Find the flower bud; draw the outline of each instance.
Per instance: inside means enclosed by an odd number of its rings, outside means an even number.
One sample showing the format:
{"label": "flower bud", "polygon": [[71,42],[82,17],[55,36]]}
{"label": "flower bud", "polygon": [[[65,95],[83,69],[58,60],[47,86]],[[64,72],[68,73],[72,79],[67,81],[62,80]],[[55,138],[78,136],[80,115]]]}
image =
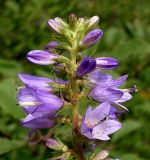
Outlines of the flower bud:
{"label": "flower bud", "polygon": [[70,154],[71,156],[70,152],[66,152],[61,155],[53,158],[50,160],[70,160]]}
{"label": "flower bud", "polygon": [[88,21],[89,24],[88,27],[91,27],[95,25],[99,22],[99,17],[98,16],[95,16],[91,17]]}
{"label": "flower bud", "polygon": [[54,40],[53,42],[49,42],[45,47],[46,50],[52,49],[60,45],[56,42]]}
{"label": "flower bud", "polygon": [[77,16],[75,14],[71,13],[69,16],[69,21],[72,22],[76,22],[77,20]]}
{"label": "flower bud", "polygon": [[33,63],[43,65],[47,65],[55,63],[55,59],[59,57],[58,56],[51,53],[47,51],[39,50],[32,50],[34,51],[30,51],[27,55],[27,59]]}
{"label": "flower bud", "polygon": [[102,36],[103,34],[102,30],[98,29],[95,29],[87,33],[85,37],[80,41],[80,46],[83,47],[89,47],[97,42],[98,42],[98,41]]}
{"label": "flower bud", "polygon": [[116,59],[108,57],[100,57],[95,59],[96,61],[96,67],[100,68],[101,69],[107,70],[116,68],[118,65],[118,61]]}
{"label": "flower bud", "polygon": [[53,139],[49,139],[46,141],[46,145],[50,148],[58,151],[66,152],[68,150],[67,146],[62,143],[58,140]]}
{"label": "flower bud", "polygon": [[85,75],[86,74],[87,74],[91,72],[95,69],[96,65],[96,63],[95,59],[88,57],[86,58],[82,61],[77,69],[76,74],[78,77],[81,77]]}
{"label": "flower bud", "polygon": [[60,21],[61,20],[55,19],[52,19],[48,20],[49,27],[50,26],[55,32],[60,33],[61,33],[61,26],[62,28]]}
{"label": "flower bud", "polygon": [[103,159],[107,158],[108,154],[109,154],[108,151],[104,150],[102,151],[98,154],[95,156],[93,160],[105,160]]}

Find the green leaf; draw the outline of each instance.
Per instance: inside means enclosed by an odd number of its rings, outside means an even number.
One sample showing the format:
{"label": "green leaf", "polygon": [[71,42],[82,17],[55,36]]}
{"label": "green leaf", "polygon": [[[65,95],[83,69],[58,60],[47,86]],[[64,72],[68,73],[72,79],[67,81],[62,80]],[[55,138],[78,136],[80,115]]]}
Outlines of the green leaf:
{"label": "green leaf", "polygon": [[0,155],[1,155],[8,152],[12,150],[14,150],[18,148],[22,147],[26,144],[25,141],[14,140],[2,139],[1,137],[0,142]]}
{"label": "green leaf", "polygon": [[141,127],[141,123],[138,121],[132,120],[128,120],[123,123],[123,127],[115,134],[114,135],[112,139],[113,142],[115,142],[119,140],[125,136],[126,136],[132,132],[134,132],[134,131],[139,129]]}
{"label": "green leaf", "polygon": [[8,76],[6,77],[11,76],[16,77],[16,75],[17,73],[22,71],[22,65],[19,63],[15,61],[13,61],[1,59],[0,62],[0,73],[4,75],[5,77]]}
{"label": "green leaf", "polygon": [[1,107],[3,112],[12,116],[13,118],[18,119],[22,118],[24,115],[23,111],[22,110],[19,106],[16,106],[16,92],[15,87],[14,80],[10,79],[6,80],[5,80],[0,83],[0,107]]}
{"label": "green leaf", "polygon": [[134,154],[130,153],[127,153],[129,154],[124,154],[121,156],[121,160],[145,160],[141,158],[138,156],[139,155],[132,153]]}
{"label": "green leaf", "polygon": [[118,59],[121,61],[130,60],[128,59],[132,57],[137,58],[143,58],[147,56],[150,52],[150,44],[145,41],[142,39],[134,39],[124,42],[122,42],[117,45],[112,52],[112,56],[113,55]]}

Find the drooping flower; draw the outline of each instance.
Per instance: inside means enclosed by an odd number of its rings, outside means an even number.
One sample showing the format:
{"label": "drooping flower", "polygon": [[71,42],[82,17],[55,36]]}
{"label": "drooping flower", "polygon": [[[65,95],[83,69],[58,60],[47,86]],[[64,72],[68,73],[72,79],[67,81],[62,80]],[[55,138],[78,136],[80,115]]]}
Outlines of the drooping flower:
{"label": "drooping flower", "polygon": [[118,65],[118,61],[116,59],[108,57],[99,57],[95,59],[96,61],[96,67],[103,70],[108,70],[116,68]]}
{"label": "drooping flower", "polygon": [[111,134],[115,132],[121,128],[121,123],[115,120],[109,119],[109,115],[111,106],[111,104],[107,102],[105,102],[103,103],[92,110],[92,108],[90,107],[88,108],[84,117],[82,121],[81,128],[81,134],[82,134],[86,137],[90,139],[108,140],[110,139],[109,136]]}
{"label": "drooping flower", "polygon": [[91,31],[87,33],[87,34],[80,42],[80,46],[90,47],[91,46],[97,42],[99,41],[103,34],[102,30],[98,29],[95,29]]}
{"label": "drooping flower", "polygon": [[116,104],[127,110],[129,110],[121,104],[120,103],[130,100],[132,97],[130,93],[132,89],[132,92],[137,90],[132,88],[126,89],[121,89],[117,88],[119,87],[124,83],[128,76],[127,75],[123,75],[125,76],[120,77],[115,80],[110,79],[105,82],[97,82],[96,84],[90,93],[90,97],[99,102],[109,102],[115,104]]}
{"label": "drooping flower", "polygon": [[96,63],[95,59],[88,57],[86,58],[84,58],[78,67],[76,71],[76,75],[79,77],[81,77],[91,72],[95,69],[96,65]]}
{"label": "drooping flower", "polygon": [[55,63],[55,59],[58,58],[58,55],[54,55],[53,53],[49,53],[51,52],[44,50],[46,51],[40,50],[32,50],[34,51],[30,51],[27,55],[27,59],[33,63],[41,65],[46,65],[53,64]]}

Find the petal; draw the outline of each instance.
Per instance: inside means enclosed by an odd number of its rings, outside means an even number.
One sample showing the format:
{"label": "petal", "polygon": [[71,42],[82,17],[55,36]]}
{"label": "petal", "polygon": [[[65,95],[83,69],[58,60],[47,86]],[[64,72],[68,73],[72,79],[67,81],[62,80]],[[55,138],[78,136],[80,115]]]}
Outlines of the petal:
{"label": "petal", "polygon": [[119,90],[117,90],[109,88],[104,89],[98,86],[97,86],[90,92],[90,96],[95,100],[99,102],[113,102],[120,99],[123,95],[123,94],[124,93]]}
{"label": "petal", "polygon": [[85,119],[85,124],[90,128],[92,128],[96,125],[108,115],[110,110],[110,103],[106,102],[105,102],[101,104],[94,109],[90,111],[86,112]]}
{"label": "petal", "polygon": [[38,106],[30,113],[34,116],[42,116],[50,118],[54,118],[56,114],[56,112],[58,109],[58,107],[49,105],[50,104],[43,104]]}
{"label": "petal", "polygon": [[50,86],[49,87],[48,83],[53,83],[55,82],[49,79],[44,77],[40,77],[27,74],[19,73],[18,76],[22,82],[26,84],[27,85],[32,88],[41,90],[50,91],[52,90]]}
{"label": "petal", "polygon": [[86,124],[84,123],[85,119],[83,118],[80,129],[81,133],[81,134],[90,139],[94,139],[92,135],[92,129],[88,128]]}
{"label": "petal", "polygon": [[62,99],[61,99],[58,97],[52,94],[48,93],[44,92],[46,93],[42,93],[38,91],[37,90],[37,95],[40,100],[44,103],[49,104],[49,105],[54,107],[55,108],[60,109],[62,107],[63,103]]}
{"label": "petal", "polygon": [[95,59],[96,61],[96,67],[100,68],[101,69],[107,70],[116,68],[118,65],[118,61],[116,59],[108,57],[100,57]]}
{"label": "petal", "polygon": [[102,83],[106,83],[112,80],[112,76],[107,74],[103,74],[101,73],[97,70],[93,71],[93,72],[89,74],[88,79],[93,83],[100,83],[98,84]]}
{"label": "petal", "polygon": [[122,97],[118,100],[116,102],[118,103],[125,102],[131,99],[132,99],[132,95],[129,93],[124,93]]}
{"label": "petal", "polygon": [[33,63],[43,65],[47,65],[55,63],[55,59],[59,56],[57,56],[47,51],[37,50],[32,50],[34,51],[30,51],[27,55],[27,59]]}
{"label": "petal", "polygon": [[123,125],[119,122],[114,120],[107,120],[97,126],[93,128],[92,134],[94,138],[102,140],[109,140],[109,136],[108,138],[107,136],[115,132],[121,128],[122,126]]}
{"label": "petal", "polygon": [[85,37],[84,37],[82,41],[81,39],[80,45],[83,46],[87,46],[88,47],[94,44],[99,41],[103,34],[102,30],[98,29],[95,29],[87,33]]}
{"label": "petal", "polygon": [[59,43],[55,41],[51,42],[49,42],[45,47],[46,50],[52,49],[57,47],[58,45],[59,47]]}
{"label": "petal", "polygon": [[31,114],[28,115],[28,116],[21,121],[23,127],[35,129],[39,129],[50,128],[53,126],[54,122],[53,121],[48,119],[49,118],[38,117],[34,116]]}
{"label": "petal", "polygon": [[76,75],[79,77],[81,77],[91,72],[95,69],[96,65],[96,63],[95,59],[88,57],[86,58],[84,58],[78,67],[76,71]]}

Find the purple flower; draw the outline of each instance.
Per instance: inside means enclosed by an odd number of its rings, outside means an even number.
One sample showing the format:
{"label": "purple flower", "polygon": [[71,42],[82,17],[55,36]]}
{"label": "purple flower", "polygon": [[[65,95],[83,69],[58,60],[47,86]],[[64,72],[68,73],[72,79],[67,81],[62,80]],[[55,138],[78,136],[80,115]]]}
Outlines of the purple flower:
{"label": "purple flower", "polygon": [[[95,100],[99,102],[108,102],[116,104],[127,110],[128,110],[128,109],[119,103],[124,102],[130,100],[132,97],[130,93],[128,92],[131,92],[131,89],[118,89],[118,87],[122,85],[124,83],[128,76],[127,75],[123,75],[125,76],[120,77],[115,80],[111,80],[101,83],[102,82],[97,82],[95,86],[91,92],[90,91],[90,96]],[[133,92],[133,89],[132,90]]]}
{"label": "purple flower", "polygon": [[26,87],[22,89],[21,88],[17,97],[18,101],[18,105],[19,105],[23,107],[26,107],[24,108],[27,113],[37,114],[40,115],[51,114],[61,108],[63,104],[63,101],[61,99],[54,95],[50,93],[38,91],[37,89],[35,92],[35,90],[27,86]]}
{"label": "purple flower", "polygon": [[121,123],[115,120],[109,119],[109,115],[111,106],[110,103],[106,102],[98,106],[94,109],[92,111],[92,109],[90,106],[87,110],[84,118],[83,119],[81,126],[81,133],[85,136],[90,139],[108,140],[110,140],[109,135],[115,132],[121,128]]}
{"label": "purple flower", "polygon": [[44,77],[35,76],[27,74],[19,73],[18,76],[23,83],[26,83],[24,84],[34,89],[45,91],[49,91],[48,92],[52,90],[52,89],[49,84],[50,83],[54,83],[54,81]]}
{"label": "purple flower", "polygon": [[88,47],[94,44],[99,41],[103,34],[102,30],[98,29],[95,29],[91,31],[87,33],[87,34],[80,42],[80,46],[84,46]]}
{"label": "purple flower", "polygon": [[46,50],[52,49],[57,47],[58,45],[59,47],[59,43],[55,41],[51,42],[49,42],[45,47]]}
{"label": "purple flower", "polygon": [[96,67],[104,70],[107,70],[116,68],[118,65],[118,61],[116,59],[108,57],[100,57],[95,59],[96,61]]}
{"label": "purple flower", "polygon": [[76,75],[79,77],[81,77],[91,72],[95,69],[96,65],[96,63],[95,59],[88,57],[86,59],[85,57],[78,67],[76,71]]}
{"label": "purple flower", "polygon": [[53,54],[48,51],[38,50],[32,50],[34,51],[30,51],[27,55],[27,59],[33,63],[37,64],[44,65],[54,64],[55,63],[55,59],[59,57],[58,56]]}

